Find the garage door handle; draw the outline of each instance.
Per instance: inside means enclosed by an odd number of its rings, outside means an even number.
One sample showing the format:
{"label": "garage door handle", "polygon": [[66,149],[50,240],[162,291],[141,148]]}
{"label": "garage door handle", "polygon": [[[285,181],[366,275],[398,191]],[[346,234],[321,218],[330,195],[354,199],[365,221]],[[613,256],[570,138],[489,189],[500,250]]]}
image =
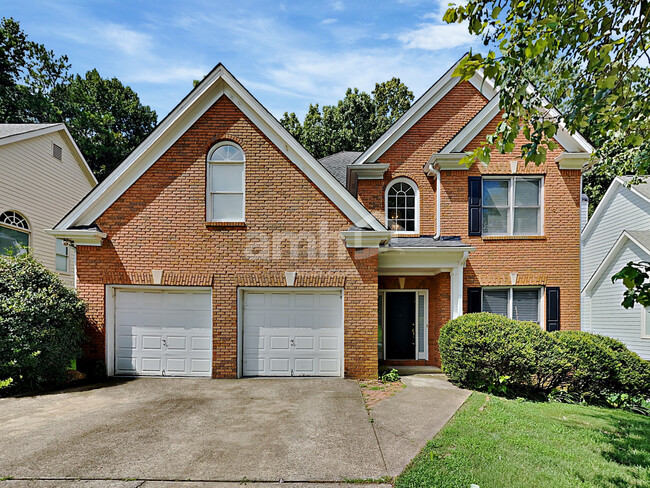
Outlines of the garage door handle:
{"label": "garage door handle", "polygon": [[166,347],[167,347],[167,343],[165,339],[162,339],[162,344]]}
{"label": "garage door handle", "polygon": [[295,346],[294,340],[292,338],[290,341],[290,345],[293,346]]}

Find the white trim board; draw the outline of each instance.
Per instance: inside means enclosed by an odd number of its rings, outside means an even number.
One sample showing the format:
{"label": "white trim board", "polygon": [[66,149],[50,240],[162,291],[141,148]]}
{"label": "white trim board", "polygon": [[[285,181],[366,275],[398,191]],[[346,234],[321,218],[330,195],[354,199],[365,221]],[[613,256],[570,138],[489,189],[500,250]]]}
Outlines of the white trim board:
{"label": "white trim board", "polygon": [[227,70],[223,65],[219,64],[197,86],[115,170],[54,227],[56,231],[76,226],[90,225],[99,217],[191,127],[222,95],[228,97],[271,141],[290,160],[345,214],[355,226],[371,228],[380,231],[385,229],[377,219],[357,200],[303,147],[282,126]]}
{"label": "white trim board", "polygon": [[650,256],[650,250],[631,235],[627,231],[623,231],[615,243],[603,259],[583,288],[581,292],[590,298],[592,289],[600,280],[604,272],[619,254],[628,240],[634,243]]}

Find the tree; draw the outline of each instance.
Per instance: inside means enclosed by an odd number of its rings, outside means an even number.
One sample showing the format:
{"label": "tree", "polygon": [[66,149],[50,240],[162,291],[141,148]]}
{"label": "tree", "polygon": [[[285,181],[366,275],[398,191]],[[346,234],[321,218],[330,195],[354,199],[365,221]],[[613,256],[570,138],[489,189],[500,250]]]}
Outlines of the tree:
{"label": "tree", "polygon": [[102,78],[96,69],[87,72],[84,77],[77,75],[72,78],[69,83],[58,85],[52,92],[52,98],[61,115],[59,119],[65,122],[89,163],[91,168],[99,180],[105,178],[155,127],[158,115],[148,106],[142,105],[138,96],[130,87],[124,85],[116,78]]}
{"label": "tree", "polygon": [[0,123],[25,123],[51,121],[56,119],[56,110],[49,97],[50,92],[56,85],[66,81],[69,66],[67,56],[55,57],[53,51],[49,51],[41,44],[28,40],[27,35],[21,30],[18,22],[11,18],[3,18],[0,22]]}
{"label": "tree", "polygon": [[371,95],[356,88],[348,88],[344,98],[335,105],[327,105],[320,108],[318,104],[311,104],[302,125],[295,113],[285,113],[280,122],[314,157],[319,158],[341,151],[362,151],[366,149],[409,108],[414,97],[412,92],[397,77],[383,83],[377,83]]}
{"label": "tree", "polygon": [[[455,73],[467,80],[480,69],[493,80],[500,91],[500,107],[503,111],[503,119],[484,144],[473,152],[466,162],[477,160],[488,162],[492,148],[504,153],[513,152],[516,135],[523,133],[527,140],[520,153],[525,162],[543,163],[547,150],[556,146],[552,139],[561,123],[571,132],[581,131],[591,138],[599,148],[596,155],[607,165],[628,157],[630,152],[638,151],[650,134],[650,86],[648,82],[648,69],[638,65],[642,58],[650,60],[650,2],[643,0],[622,1],[586,0],[579,2],[563,0],[470,0],[465,5],[453,6],[445,13],[444,20],[448,22],[467,22],[470,33],[480,36],[490,49],[486,55],[470,52],[462,61]],[[646,172],[650,161],[646,161],[637,169]],[[562,107],[561,114],[551,111],[552,106]]]}

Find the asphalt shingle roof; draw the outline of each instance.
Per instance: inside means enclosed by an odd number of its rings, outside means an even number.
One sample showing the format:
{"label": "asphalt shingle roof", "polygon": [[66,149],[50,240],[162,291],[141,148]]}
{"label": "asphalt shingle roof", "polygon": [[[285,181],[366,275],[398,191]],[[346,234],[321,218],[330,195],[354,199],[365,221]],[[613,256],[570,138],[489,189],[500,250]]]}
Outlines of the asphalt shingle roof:
{"label": "asphalt shingle roof", "polygon": [[30,132],[54,126],[59,124],[53,123],[49,124],[0,124],[0,138],[2,138],[16,135]]}
{"label": "asphalt shingle roof", "polygon": [[342,151],[322,158],[318,161],[344,186],[346,186],[347,174],[347,166],[353,163],[361,154],[361,152],[355,151]]}

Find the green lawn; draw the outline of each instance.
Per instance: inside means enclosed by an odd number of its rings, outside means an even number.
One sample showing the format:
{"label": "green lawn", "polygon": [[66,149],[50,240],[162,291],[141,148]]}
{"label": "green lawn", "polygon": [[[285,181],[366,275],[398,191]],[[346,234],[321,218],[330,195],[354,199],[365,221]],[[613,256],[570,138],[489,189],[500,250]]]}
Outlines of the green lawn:
{"label": "green lawn", "polygon": [[507,400],[474,392],[463,407],[437,437],[431,440],[397,480],[395,487],[420,487],[469,488],[472,483],[482,488],[591,487],[650,487],[650,418],[618,410],[553,403],[539,403]]}

